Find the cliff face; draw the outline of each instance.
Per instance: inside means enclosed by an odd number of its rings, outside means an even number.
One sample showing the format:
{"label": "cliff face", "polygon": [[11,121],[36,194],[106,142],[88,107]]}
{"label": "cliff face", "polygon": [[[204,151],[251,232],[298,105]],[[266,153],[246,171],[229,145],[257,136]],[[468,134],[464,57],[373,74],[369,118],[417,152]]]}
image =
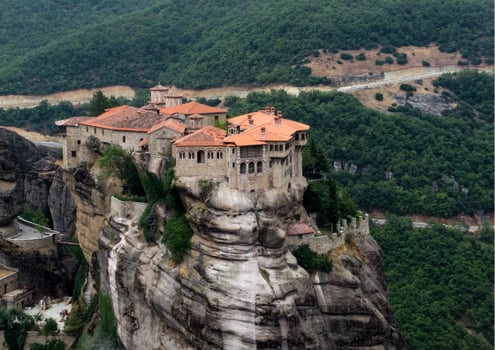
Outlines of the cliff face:
{"label": "cliff face", "polygon": [[98,259],[93,259],[93,270],[99,270],[100,287],[110,293],[118,322],[118,333],[126,349],[245,349],[302,348],[325,349],[347,348],[360,349],[401,349],[407,346],[395,328],[382,268],[382,253],[371,236],[359,236],[331,252],[334,267],[331,273],[308,273],[298,265],[296,260],[287,248],[285,234],[287,224],[297,219],[307,219],[301,204],[305,183],[293,184],[290,192],[283,190],[271,190],[262,195],[254,203],[244,194],[221,184],[205,195],[203,187],[193,179],[185,178],[177,186],[188,213],[188,218],[194,232],[192,249],[181,265],[172,262],[165,246],[145,244],[135,222],[139,214],[120,216],[115,213],[100,231],[97,249],[88,242],[88,251],[98,252]]}
{"label": "cliff face", "polygon": [[41,209],[51,213],[54,230],[65,233],[69,238],[74,232],[75,224],[75,205],[64,183],[61,179],[61,171],[56,163],[57,159],[57,151],[49,148],[38,147],[14,132],[0,128],[0,226],[7,225],[17,216],[22,213],[23,206],[27,205],[33,209]]}

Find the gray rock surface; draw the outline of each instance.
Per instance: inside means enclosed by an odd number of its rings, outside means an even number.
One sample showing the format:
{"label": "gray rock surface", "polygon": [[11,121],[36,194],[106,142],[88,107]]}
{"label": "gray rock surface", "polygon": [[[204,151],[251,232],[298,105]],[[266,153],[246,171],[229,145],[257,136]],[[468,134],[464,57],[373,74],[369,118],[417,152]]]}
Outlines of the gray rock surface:
{"label": "gray rock surface", "polygon": [[371,236],[360,236],[344,246],[330,252],[334,267],[331,273],[308,273],[298,265],[285,243],[285,231],[288,224],[297,218],[306,219],[306,213],[301,204],[305,183],[293,184],[291,192],[284,190],[272,190],[259,197],[255,203],[242,193],[231,189],[223,184],[211,191],[205,200],[200,200],[195,182],[190,179],[177,184],[194,233],[192,249],[181,264],[173,263],[165,246],[145,243],[135,224],[123,218],[110,218],[100,231],[98,258],[92,267],[100,272],[100,288],[109,292],[118,320],[118,333],[126,349],[356,349],[401,349],[408,348],[395,327],[393,315],[389,304],[383,271],[381,250]]}
{"label": "gray rock surface", "polygon": [[68,236],[72,236],[74,232],[76,219],[75,214],[75,205],[70,194],[61,178],[61,172],[56,176],[58,169],[57,161],[59,157],[59,151],[49,147],[37,146],[15,133],[6,129],[0,128],[0,226],[7,225],[17,216],[21,214],[25,204],[32,209],[41,209],[52,217],[54,229],[64,233]]}

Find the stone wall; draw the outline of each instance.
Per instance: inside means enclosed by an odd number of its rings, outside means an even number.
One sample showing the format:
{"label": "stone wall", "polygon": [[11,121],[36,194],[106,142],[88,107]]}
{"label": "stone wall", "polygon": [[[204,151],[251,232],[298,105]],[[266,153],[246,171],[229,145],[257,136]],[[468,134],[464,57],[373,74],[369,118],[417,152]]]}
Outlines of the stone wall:
{"label": "stone wall", "polygon": [[344,245],[346,236],[350,234],[352,235],[359,236],[369,235],[369,222],[368,213],[364,217],[352,218],[349,225],[346,220],[341,220],[337,225],[336,230],[332,234],[300,235],[288,236],[286,241],[288,246],[291,250],[299,246],[306,244],[314,251],[320,254],[325,254],[332,250]]}
{"label": "stone wall", "polygon": [[126,201],[122,201],[115,197],[111,197],[111,206],[110,215],[114,220],[123,219],[129,220],[131,222],[138,222],[140,217],[146,208],[149,203]]}

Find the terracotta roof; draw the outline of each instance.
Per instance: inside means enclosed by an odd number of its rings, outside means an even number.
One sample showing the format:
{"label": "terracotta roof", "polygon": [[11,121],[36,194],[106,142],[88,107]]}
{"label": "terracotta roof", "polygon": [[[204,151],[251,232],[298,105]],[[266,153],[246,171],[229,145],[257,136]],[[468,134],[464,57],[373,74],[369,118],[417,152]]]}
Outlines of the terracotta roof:
{"label": "terracotta roof", "polygon": [[150,111],[125,105],[109,109],[104,113],[97,117],[91,120],[82,122],[79,124],[93,127],[97,127],[107,129],[125,131],[146,132],[154,125],[166,119],[167,115],[160,114]]}
{"label": "terracotta roof", "polygon": [[225,113],[228,111],[226,110],[202,104],[198,102],[194,101],[167,108],[161,109],[160,112],[168,114],[172,114],[177,113],[186,115],[199,114],[208,114],[221,113]]}
{"label": "terracotta roof", "polygon": [[312,234],[316,231],[312,228],[308,225],[304,223],[293,223],[288,226],[286,234],[289,236],[295,235]]}
{"label": "terracotta roof", "polygon": [[78,126],[79,123],[85,121],[92,119],[96,117],[84,116],[75,116],[77,117],[72,117],[67,119],[55,121],[55,124],[58,126]]}
{"label": "terracotta roof", "polygon": [[166,127],[172,130],[182,134],[184,133],[187,126],[183,123],[173,118],[167,118],[167,119],[154,125],[148,132],[148,134],[150,134],[164,127]]}
{"label": "terracotta roof", "polygon": [[239,146],[256,145],[263,144],[268,141],[275,142],[284,142],[289,141],[296,132],[309,130],[310,126],[289,119],[281,118],[277,119],[275,115],[261,111],[230,118],[229,117],[228,122],[241,127],[241,133],[230,135],[224,141],[234,143]]}
{"label": "terracotta roof", "polygon": [[226,146],[223,141],[225,134],[225,130],[221,129],[211,126],[206,126],[188,135],[182,137],[175,140],[174,143],[176,147],[202,146]]}

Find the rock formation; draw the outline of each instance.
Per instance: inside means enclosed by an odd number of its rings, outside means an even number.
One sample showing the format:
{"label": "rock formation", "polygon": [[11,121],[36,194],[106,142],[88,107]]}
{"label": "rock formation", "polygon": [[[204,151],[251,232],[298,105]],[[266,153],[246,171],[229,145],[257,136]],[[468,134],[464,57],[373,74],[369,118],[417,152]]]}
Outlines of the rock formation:
{"label": "rock formation", "polygon": [[69,237],[73,235],[75,226],[75,206],[70,195],[61,179],[61,175],[55,176],[59,167],[56,163],[59,156],[56,150],[45,147],[39,147],[15,133],[6,129],[0,128],[0,226],[7,225],[22,212],[23,206],[27,205],[33,209],[43,209],[46,213],[50,212],[52,217],[54,229],[64,233]]}
{"label": "rock formation", "polygon": [[381,250],[370,235],[356,237],[330,253],[334,268],[331,273],[309,273],[299,266],[286,245],[285,234],[288,223],[308,218],[301,204],[305,183],[293,184],[290,191],[273,189],[259,196],[254,203],[246,194],[229,188],[224,184],[216,184],[203,201],[205,195],[197,181],[191,178],[181,178],[176,186],[187,209],[187,215],[194,232],[192,249],[181,264],[174,264],[165,245],[145,243],[136,223],[139,213],[122,217],[114,212],[104,224],[100,232],[97,248],[92,245],[86,252],[98,253],[98,259],[92,259],[93,270],[99,270],[99,287],[110,294],[118,322],[118,333],[126,349],[298,349],[401,349],[406,348],[405,342],[395,328],[393,315],[389,304],[383,271]]}

